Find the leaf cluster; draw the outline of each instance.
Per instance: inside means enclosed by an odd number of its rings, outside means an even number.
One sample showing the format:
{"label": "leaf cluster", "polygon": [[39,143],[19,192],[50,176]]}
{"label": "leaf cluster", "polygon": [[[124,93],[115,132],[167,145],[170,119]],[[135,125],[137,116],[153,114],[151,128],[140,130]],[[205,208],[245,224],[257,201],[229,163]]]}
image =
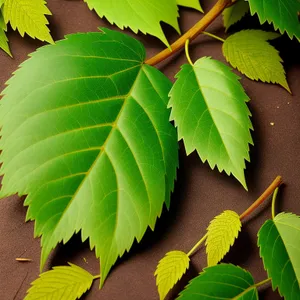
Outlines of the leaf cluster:
{"label": "leaf cluster", "polygon": [[[299,252],[300,238],[300,217],[290,213],[281,213],[275,216],[274,210],[272,213],[273,217],[265,222],[260,229],[258,233],[258,245],[260,249],[260,254],[265,268],[268,274],[268,278],[258,283],[254,283],[254,280],[251,274],[245,270],[231,264],[220,263],[226,253],[227,253],[237,237],[242,225],[241,223],[242,215],[238,216],[234,211],[224,211],[223,213],[214,218],[208,227],[207,233],[200,242],[206,239],[207,266],[197,277],[190,281],[184,291],[182,291],[177,299],[185,300],[204,299],[221,299],[258,300],[258,287],[272,281],[273,290],[278,289],[281,296],[288,300],[293,300],[300,299],[300,276],[299,272],[300,268]],[[180,256],[177,256],[178,251],[169,252],[160,262],[155,273],[159,294],[161,300],[165,299],[167,294],[184,274],[189,265],[185,263],[197,248],[195,246],[187,255],[182,251]],[[278,188],[273,195],[273,210]],[[172,255],[177,258],[172,260],[170,258]],[[161,280],[162,276],[168,280]],[[198,247],[200,243],[195,244]]]}
{"label": "leaf cluster", "polygon": [[[67,243],[74,234],[80,232],[82,241],[88,240],[101,262],[100,286],[102,286],[111,268],[119,257],[130,249],[135,240],[139,243],[148,227],[154,230],[156,220],[161,215],[164,205],[169,208],[178,166],[178,141],[182,139],[187,155],[196,150],[201,160],[208,163],[211,168],[233,176],[247,189],[244,172],[250,159],[249,148],[253,145],[251,115],[248,105],[249,99],[241,84],[240,79],[227,64],[207,56],[192,61],[189,54],[189,40],[202,32],[222,12],[226,31],[248,13],[257,14],[261,24],[268,21],[282,34],[287,33],[290,38],[300,38],[298,14],[300,7],[299,0],[269,2],[265,0],[219,0],[209,14],[175,43],[181,49],[185,44],[187,61],[176,76],[174,85],[161,71],[147,64],[145,47],[138,41],[120,32],[101,28],[100,32],[71,34],[52,45],[45,46],[32,53],[14,74],[1,94],[0,119],[1,134],[0,147],[1,175],[4,175],[0,194],[1,198],[16,194],[27,195],[24,205],[28,206],[26,220],[35,220],[35,237],[41,237],[41,272],[51,251],[61,242]],[[218,265],[237,237],[242,225],[240,216],[234,211],[225,211],[211,222],[204,237],[188,254],[181,251],[171,251],[160,261],[156,274],[160,298],[164,299],[168,292],[188,269],[191,256],[202,242],[206,241],[208,268],[183,291],[180,298],[194,299],[200,286],[202,300],[213,297],[216,289],[224,299],[257,299],[257,285],[248,272],[232,265]],[[259,234],[259,243],[264,264],[275,288],[289,300],[298,299],[299,295],[299,217],[291,214],[281,214],[266,222]],[[280,54],[270,42],[279,37],[280,33],[249,29],[234,33],[225,39],[203,32],[222,42],[223,54],[228,63],[250,79],[278,84],[290,92]],[[170,48],[157,55],[157,61],[174,53],[174,47],[169,45],[161,27],[161,21],[169,24],[179,32],[178,19],[178,6],[184,6],[202,11],[199,1],[189,0],[120,1],[118,7],[108,0],[85,0],[90,8],[122,29],[126,27],[156,36]],[[53,44],[45,16],[50,14],[43,0],[0,0],[0,47],[10,54],[5,33],[8,23],[22,35],[26,34]],[[34,295],[40,291],[48,291],[47,286],[52,279],[66,274],[66,279],[74,287],[65,286],[71,300],[79,297],[89,288],[95,278],[73,265],[46,272],[34,283],[26,299],[36,299]],[[55,288],[64,289],[64,279],[58,280],[48,299],[61,299]],[[238,289],[223,289],[226,284],[235,285]],[[216,282],[216,286],[208,284],[212,279]],[[278,255],[275,263],[272,254]],[[77,276],[81,282],[72,280]]]}

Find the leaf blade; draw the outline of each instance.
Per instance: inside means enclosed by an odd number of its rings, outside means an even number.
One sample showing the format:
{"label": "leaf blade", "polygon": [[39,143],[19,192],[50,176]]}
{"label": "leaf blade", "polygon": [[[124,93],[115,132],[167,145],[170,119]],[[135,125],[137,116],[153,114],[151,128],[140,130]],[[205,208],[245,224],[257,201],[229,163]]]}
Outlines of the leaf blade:
{"label": "leaf blade", "polygon": [[129,27],[136,34],[139,30],[144,34],[148,33],[159,38],[165,45],[170,46],[164,34],[160,24],[161,21],[170,25],[179,33],[180,31],[177,18],[178,16],[178,8],[175,0],[156,0],[149,2],[141,1],[137,0],[119,1],[117,6],[113,4],[113,1],[107,0],[97,1],[99,0],[83,0],[87,3],[90,10],[94,9],[101,18],[105,17],[111,24],[115,24],[121,29]]}
{"label": "leaf blade", "polygon": [[232,246],[240,231],[242,226],[239,216],[236,212],[227,210],[222,213],[214,218],[211,222],[207,229],[206,250],[207,256],[208,266],[212,266],[218,264],[228,252],[231,246]]}
{"label": "leaf blade", "polygon": [[40,274],[40,277],[31,284],[32,285],[27,292],[24,300],[29,300],[40,299],[44,297],[48,299],[54,299],[60,300],[67,299],[71,299],[75,300],[80,298],[84,293],[90,289],[93,282],[94,278],[90,273],[83,269],[73,264],[69,264],[69,266],[65,266],[55,267],[51,270],[44,273]]}
{"label": "leaf blade", "polygon": [[230,37],[226,39],[223,45],[223,53],[227,61],[235,68],[252,80],[259,80],[270,83],[278,83],[289,92],[291,92],[285,76],[285,71],[282,64],[282,60],[277,50],[266,41],[269,40],[275,39],[280,36],[275,33],[258,30],[244,30],[230,36]]}
{"label": "leaf blade", "polygon": [[189,267],[190,260],[186,253],[179,251],[170,251],[160,260],[155,272],[156,280],[156,284],[158,288],[159,295],[161,300],[165,299],[168,293],[181,278]]}
{"label": "leaf blade", "polygon": [[205,268],[203,272],[186,286],[185,290],[181,292],[179,297],[176,299],[185,300],[198,300],[225,299],[248,300],[258,300],[258,293],[256,288],[254,285],[254,280],[250,273],[239,267],[229,264],[222,264],[206,268]]}
{"label": "leaf blade", "polygon": [[[3,16],[1,10],[0,12],[0,48],[5,51],[8,55],[12,57],[12,56],[8,43],[8,39],[5,32],[7,29],[7,27],[4,21]],[[2,5],[0,1],[0,8],[1,6]]]}
{"label": "leaf blade", "polygon": [[298,13],[300,10],[300,2],[297,0],[292,0],[288,1],[280,0],[270,2],[266,0],[249,0],[250,10],[252,15],[257,14],[260,22],[262,24],[266,22],[273,23],[275,30],[279,29],[279,30],[282,35],[285,31],[291,39],[295,36],[299,41],[300,37],[300,24],[298,18]]}
{"label": "leaf blade", "polygon": [[[264,266],[272,280],[272,286],[274,291],[278,287],[280,295],[285,297],[288,300],[293,300],[300,299],[300,294],[299,281],[300,283],[299,269],[300,263],[296,252],[299,252],[300,238],[299,231],[300,233],[300,218],[293,214],[285,213],[281,213],[274,218],[274,220],[267,220],[261,228],[258,234],[258,244],[260,248],[260,255],[263,260]],[[288,230],[286,230],[285,226],[288,226]]]}
{"label": "leaf blade", "polygon": [[50,30],[47,26],[49,23],[45,16],[51,15],[50,9],[48,9],[44,0],[5,0],[2,10],[5,22],[6,23],[10,23],[12,28],[15,30],[17,29],[23,38],[26,32],[30,37],[40,39],[38,40],[49,42],[47,43],[53,44],[54,42],[50,34]]}
{"label": "leaf blade", "polygon": [[183,6],[191,8],[198,10],[203,13],[204,12],[202,8],[199,0],[177,0],[177,4],[180,6]]}
{"label": "leaf blade", "polygon": [[224,28],[225,26],[226,31],[234,24],[241,20],[249,11],[249,6],[248,2],[243,0],[239,0],[233,5],[225,9],[222,14],[223,16]]}
{"label": "leaf blade", "polygon": [[[1,192],[2,196],[17,191],[21,194],[28,194],[25,203],[29,207],[26,219],[35,220],[35,236],[42,236],[41,267],[44,264],[50,252],[60,241],[67,242],[75,232],[81,232],[83,242],[89,237],[91,249],[95,247],[97,257],[101,258],[101,286],[111,267],[119,256],[130,249],[134,239],[140,241],[148,226],[153,228],[165,202],[168,207],[170,200],[170,194],[173,189],[178,161],[176,131],[169,121],[169,113],[167,109],[168,93],[172,84],[163,74],[151,67],[143,65],[145,50],[139,42],[121,33],[103,29],[101,32],[71,35],[54,45],[41,48],[31,56],[8,82],[0,111],[3,138],[0,143],[1,148],[2,172],[6,175]],[[10,123],[12,113],[20,116]],[[40,65],[44,66],[49,72],[40,72]],[[28,69],[36,71],[28,78]],[[15,86],[23,87],[15,93]],[[22,85],[25,77],[27,85]]]}
{"label": "leaf blade", "polygon": [[220,172],[225,171],[228,175],[233,174],[246,189],[244,174],[245,160],[249,161],[249,144],[253,144],[250,132],[252,125],[250,119],[251,114],[247,107],[246,103],[249,99],[239,82],[237,76],[225,65],[208,57],[204,57],[197,61],[193,67],[189,65],[184,65],[181,70],[176,76],[177,80],[170,92],[170,97],[169,106],[172,110],[170,119],[175,121],[175,124],[178,129],[178,140],[183,139],[187,155],[196,149],[203,163],[207,161],[213,170],[216,165]]}

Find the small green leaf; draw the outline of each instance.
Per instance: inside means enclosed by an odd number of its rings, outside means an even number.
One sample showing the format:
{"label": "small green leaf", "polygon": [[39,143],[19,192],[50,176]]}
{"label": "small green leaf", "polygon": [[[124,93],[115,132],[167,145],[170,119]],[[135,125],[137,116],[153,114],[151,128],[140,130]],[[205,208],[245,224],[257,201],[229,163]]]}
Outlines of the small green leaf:
{"label": "small green leaf", "polygon": [[[4,21],[3,16],[0,10],[0,48],[5,51],[5,52],[11,56],[12,56],[8,43],[8,40],[5,32],[7,29],[7,27]],[[0,6],[1,8],[1,4]]]}
{"label": "small green leaf", "polygon": [[5,22],[6,23],[10,22],[11,26],[15,31],[17,28],[22,38],[26,32],[30,37],[34,38],[51,43],[54,43],[52,37],[51,37],[49,28],[47,26],[49,23],[45,15],[51,15],[50,9],[49,11],[44,0],[5,0],[4,4],[2,9]]}
{"label": "small green leaf", "polygon": [[41,268],[45,264],[47,257],[59,242],[67,242],[75,232],[81,231],[82,241],[89,239],[91,249],[95,248],[96,256],[100,257],[102,285],[116,259],[130,249],[135,239],[139,242],[149,226],[154,229],[157,217],[161,214],[164,203],[169,206],[178,164],[178,147],[176,131],[169,121],[170,112],[167,108],[168,96],[172,84],[168,78],[156,69],[144,64],[145,49],[141,43],[125,34],[107,29],[98,32],[68,35],[65,40],[38,49],[14,74],[3,93],[0,109],[1,137],[0,143],[3,179],[0,198],[11,194],[28,195],[24,204],[28,207],[27,220],[35,220],[35,237],[42,236]]}
{"label": "small green leaf", "polygon": [[187,64],[182,66],[182,70],[176,75],[177,79],[170,93],[171,120],[174,120],[177,128],[178,126],[178,136],[179,140],[183,139],[187,155],[196,149],[200,157],[203,162],[207,161],[213,170],[216,165],[220,172],[225,171],[228,175],[232,173],[246,189],[246,184],[244,174],[245,164],[245,160],[249,160],[249,144],[253,144],[250,132],[252,125],[250,119],[251,114],[246,104],[249,99],[245,93],[237,77],[228,66],[220,62],[207,57],[203,57],[196,62],[193,66]]}
{"label": "small green leaf", "polygon": [[208,266],[213,266],[220,262],[233,244],[238,235],[240,231],[242,226],[239,215],[233,211],[227,210],[222,213],[214,218],[211,222],[207,229],[208,235],[206,241],[206,250],[208,262]]}
{"label": "small green leaf", "polygon": [[166,254],[164,258],[160,260],[154,275],[156,276],[156,284],[158,287],[160,298],[160,300],[166,299],[165,298],[168,293],[181,278],[189,267],[190,260],[186,253],[179,251],[171,251]]}
{"label": "small green leaf", "polygon": [[282,61],[277,50],[266,41],[279,38],[279,34],[271,32],[266,32],[259,30],[244,30],[230,36],[230,37],[226,39],[223,45],[223,53],[227,61],[235,68],[248,77],[253,80],[260,80],[264,82],[268,82],[277,83],[284,87],[288,91],[290,91],[286,78],[284,69],[281,63]]}
{"label": "small green leaf", "polygon": [[131,28],[132,31],[136,33],[140,31],[145,34],[148,33],[159,38],[164,43],[169,46],[168,42],[162,30],[160,22],[164,22],[170,25],[178,31],[179,33],[180,31],[177,19],[179,15],[176,0],[155,0],[147,1],[135,0],[119,1],[117,2],[109,0],[84,0],[92,11],[93,8],[101,18],[105,17],[111,24],[116,24],[119,28],[123,29],[127,27]]}
{"label": "small green leaf", "polygon": [[205,268],[203,272],[189,283],[185,290],[181,292],[178,299],[183,300],[212,300],[216,299],[247,300],[258,300],[258,293],[256,287],[255,287],[253,278],[250,273],[236,266],[229,264],[221,264],[211,267]]}
{"label": "small green leaf", "polygon": [[200,4],[200,1],[198,0],[177,0],[177,4],[181,6],[183,6],[195,9],[201,11],[199,12],[203,12],[203,10]]}
{"label": "small green leaf", "polygon": [[243,0],[239,0],[233,5],[227,8],[223,11],[223,20],[226,31],[230,28],[229,27],[241,20],[249,11],[249,4],[247,1]]}
{"label": "small green leaf", "polygon": [[279,294],[287,300],[295,300],[300,299],[300,220],[299,216],[290,213],[280,213],[272,220],[267,220],[258,233],[258,244],[260,248],[260,256],[262,257],[265,268],[272,280],[273,289],[279,288]]}
{"label": "small green leaf", "polygon": [[287,33],[291,39],[295,36],[298,39],[300,39],[300,25],[298,17],[298,13],[300,10],[300,0],[278,0],[274,1],[266,0],[249,0],[250,10],[252,15],[257,14],[259,18],[261,25],[267,21],[269,23],[273,23],[275,30],[279,29],[281,33],[287,32]]}
{"label": "small green leaf", "polygon": [[39,299],[58,300],[75,300],[80,298],[86,291],[90,289],[93,282],[94,278],[90,273],[83,269],[73,264],[68,264],[71,266],[65,266],[55,267],[51,270],[41,274],[39,278],[32,283],[32,287],[27,291],[27,294],[24,300],[35,300]]}

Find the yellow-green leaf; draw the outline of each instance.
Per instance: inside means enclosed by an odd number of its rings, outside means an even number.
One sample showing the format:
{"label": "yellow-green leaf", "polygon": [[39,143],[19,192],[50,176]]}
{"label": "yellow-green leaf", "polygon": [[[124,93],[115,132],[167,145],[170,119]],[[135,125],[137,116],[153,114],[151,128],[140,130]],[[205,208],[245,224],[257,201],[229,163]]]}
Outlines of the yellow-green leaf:
{"label": "yellow-green leaf", "polygon": [[6,23],[10,22],[11,26],[14,30],[18,29],[19,32],[22,37],[26,34],[33,38],[36,38],[42,41],[53,43],[53,40],[50,34],[50,30],[47,26],[49,23],[45,15],[51,15],[50,9],[49,11],[44,0],[6,0],[4,4],[2,9],[5,22]]}
{"label": "yellow-green leaf", "polygon": [[[5,23],[1,11],[0,14],[0,48],[4,50],[5,52],[11,56],[12,56],[10,50],[8,43],[8,40],[5,32],[7,28],[5,27],[7,27]],[[0,2],[0,8],[1,6],[1,0]]]}
{"label": "yellow-green leaf", "polygon": [[166,254],[165,257],[161,259],[158,265],[154,275],[156,276],[156,284],[158,287],[158,289],[160,300],[166,299],[165,298],[168,293],[173,287],[181,278],[189,267],[189,262],[190,260],[186,253],[179,251],[171,251]]}
{"label": "yellow-green leaf", "polygon": [[214,218],[211,222],[207,229],[206,251],[207,255],[208,262],[208,266],[213,266],[220,262],[233,244],[239,233],[242,225],[238,214],[233,211],[227,210],[222,213]]}
{"label": "yellow-green leaf", "polygon": [[253,80],[260,80],[264,82],[278,83],[290,92],[290,90],[286,79],[281,57],[279,56],[279,52],[271,45],[266,41],[275,39],[281,35],[271,32],[267,32],[259,30],[244,30],[230,36],[223,44],[223,53],[227,61],[235,68],[248,77]]}
{"label": "yellow-green leaf", "polygon": [[65,266],[55,267],[51,270],[41,274],[39,278],[32,283],[32,287],[27,291],[27,294],[24,300],[36,300],[40,299],[55,300],[75,300],[80,298],[86,291],[90,289],[94,278],[90,273],[83,269],[73,264],[68,264],[71,266]]}
{"label": "yellow-green leaf", "polygon": [[198,0],[177,0],[177,4],[180,6],[183,6],[195,9],[201,11],[199,12],[203,12],[203,10],[200,4],[200,1]]}

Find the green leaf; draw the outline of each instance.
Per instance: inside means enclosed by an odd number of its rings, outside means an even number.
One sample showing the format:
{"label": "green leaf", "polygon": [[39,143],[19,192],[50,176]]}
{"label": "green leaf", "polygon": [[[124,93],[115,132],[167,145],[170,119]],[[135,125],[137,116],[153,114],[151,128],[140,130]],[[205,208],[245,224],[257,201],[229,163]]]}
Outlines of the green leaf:
{"label": "green leaf", "polygon": [[[4,21],[2,13],[0,11],[0,48],[5,51],[5,52],[11,56],[12,56],[8,43],[8,40],[5,32],[7,29],[7,27]],[[1,4],[0,2],[0,6],[1,8]]]}
{"label": "green leaf", "polygon": [[191,281],[184,291],[181,292],[178,299],[185,300],[210,300],[215,299],[258,300],[258,293],[256,287],[255,287],[253,278],[250,273],[236,266],[229,264],[221,264],[211,267],[205,268],[203,272],[197,277]]}
{"label": "green leaf", "polygon": [[281,213],[274,218],[274,220],[267,220],[258,233],[258,244],[260,248],[260,256],[262,257],[265,268],[272,280],[273,289],[279,288],[279,294],[287,300],[295,300],[300,299],[300,290],[299,286],[300,282],[300,217],[290,213]]}
{"label": "green leaf", "polygon": [[195,9],[201,11],[199,12],[203,12],[203,10],[200,4],[200,1],[198,0],[177,0],[177,4],[181,6],[183,6]]}
{"label": "green leaf", "polygon": [[115,24],[122,29],[128,27],[136,33],[140,31],[145,34],[148,33],[159,38],[164,43],[169,46],[168,42],[162,30],[160,22],[164,22],[170,25],[178,31],[179,33],[180,31],[177,19],[179,15],[176,0],[160,0],[144,1],[136,0],[118,1],[117,5],[115,1],[107,0],[84,0],[92,11],[93,8],[101,18],[105,17],[111,24]]}
{"label": "green leaf", "polygon": [[27,294],[24,300],[35,300],[39,299],[58,300],[75,300],[80,298],[86,291],[90,289],[93,282],[94,278],[90,273],[83,269],[73,264],[68,264],[71,266],[65,266],[55,267],[51,270],[41,274],[39,278],[32,283],[32,287],[27,291]]}
{"label": "green leaf", "polygon": [[266,41],[279,38],[279,34],[271,32],[266,32],[259,30],[244,30],[230,36],[230,37],[226,39],[223,45],[223,53],[227,61],[235,68],[248,77],[253,80],[260,80],[264,82],[268,82],[277,83],[284,87],[288,91],[290,91],[286,78],[284,69],[281,63],[282,61],[277,50]]}
{"label": "green leaf", "polygon": [[273,23],[275,30],[279,29],[281,33],[287,32],[291,40],[294,36],[300,39],[300,25],[298,17],[298,13],[300,10],[300,0],[278,0],[274,1],[264,0],[249,0],[250,10],[252,15],[257,14],[259,18],[260,23],[262,24],[268,21],[268,23]]}
{"label": "green leaf", "polygon": [[203,57],[196,62],[194,66],[188,65],[183,65],[181,70],[176,76],[177,80],[174,85],[170,93],[171,120],[174,120],[177,127],[179,140],[183,139],[187,155],[196,149],[203,162],[207,161],[213,170],[216,165],[220,172],[225,171],[228,175],[232,173],[246,189],[246,184],[244,174],[245,164],[245,160],[249,160],[249,144],[253,144],[250,132],[252,126],[249,115],[251,115],[246,103],[249,99],[245,93],[236,75],[232,73],[230,68],[222,63],[207,57]]}
{"label": "green leaf", "polygon": [[5,22],[6,23],[10,22],[11,26],[14,30],[18,29],[19,33],[23,38],[26,32],[30,37],[39,39],[39,40],[48,42],[49,43],[54,43],[52,37],[51,37],[49,28],[47,26],[49,23],[45,15],[51,15],[50,9],[49,11],[44,0],[5,0],[4,4],[2,9]]}
{"label": "green leaf", "polygon": [[168,293],[181,278],[189,267],[190,260],[186,253],[179,251],[171,251],[166,254],[164,258],[160,260],[154,275],[156,276],[156,284],[158,287],[158,291],[160,296],[160,300],[164,300]]}
{"label": "green leaf", "polygon": [[89,238],[91,248],[95,248],[96,256],[101,258],[101,286],[111,267],[119,256],[130,249],[135,238],[140,241],[149,225],[153,230],[157,218],[161,213],[164,201],[169,205],[178,163],[178,148],[175,128],[169,123],[168,94],[172,83],[159,71],[143,63],[145,58],[145,50],[140,42],[122,33],[103,29],[103,32],[87,33],[70,35],[55,45],[39,48],[21,67],[8,82],[8,87],[4,90],[0,108],[1,132],[2,137],[0,141],[3,180],[1,192],[2,197],[13,194],[28,195],[24,205],[29,205],[27,219],[35,220],[35,236],[42,236],[41,266],[43,266],[51,250],[62,240],[65,244],[74,233],[81,231],[83,241]]}
{"label": "green leaf", "polygon": [[242,226],[239,215],[233,211],[227,210],[222,213],[214,218],[211,222],[207,229],[206,249],[207,256],[208,262],[208,266],[213,266],[220,262],[233,244],[238,235],[240,231]]}
{"label": "green leaf", "polygon": [[229,27],[241,20],[249,11],[249,4],[247,1],[243,0],[237,0],[235,4],[225,9],[222,14],[223,16],[223,20],[226,31],[230,28]]}

